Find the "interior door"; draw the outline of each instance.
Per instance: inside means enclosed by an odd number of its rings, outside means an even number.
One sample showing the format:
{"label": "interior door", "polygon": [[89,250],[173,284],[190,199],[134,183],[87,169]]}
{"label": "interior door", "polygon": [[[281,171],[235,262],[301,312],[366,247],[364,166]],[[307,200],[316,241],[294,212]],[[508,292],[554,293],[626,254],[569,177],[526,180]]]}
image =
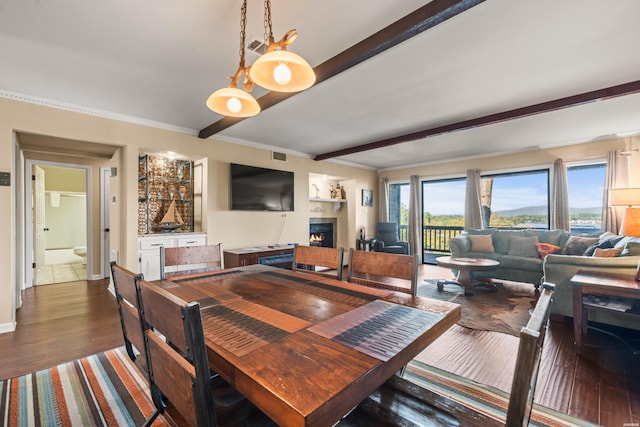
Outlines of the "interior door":
{"label": "interior door", "polygon": [[33,216],[34,220],[34,256],[35,268],[33,274],[33,285],[37,284],[39,275],[45,265],[45,233],[46,229],[45,218],[45,173],[43,169],[34,164],[33,171],[35,179],[34,184]]}

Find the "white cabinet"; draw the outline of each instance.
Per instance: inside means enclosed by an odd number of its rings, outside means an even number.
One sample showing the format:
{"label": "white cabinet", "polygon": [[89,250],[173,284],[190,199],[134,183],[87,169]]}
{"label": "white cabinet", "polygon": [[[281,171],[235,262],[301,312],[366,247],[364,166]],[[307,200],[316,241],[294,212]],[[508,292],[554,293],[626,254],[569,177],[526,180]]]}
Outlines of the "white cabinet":
{"label": "white cabinet", "polygon": [[160,247],[178,247],[206,245],[206,234],[198,234],[188,233],[186,234],[164,235],[147,235],[139,237],[139,255],[140,271],[143,275],[145,280],[156,280],[160,279]]}

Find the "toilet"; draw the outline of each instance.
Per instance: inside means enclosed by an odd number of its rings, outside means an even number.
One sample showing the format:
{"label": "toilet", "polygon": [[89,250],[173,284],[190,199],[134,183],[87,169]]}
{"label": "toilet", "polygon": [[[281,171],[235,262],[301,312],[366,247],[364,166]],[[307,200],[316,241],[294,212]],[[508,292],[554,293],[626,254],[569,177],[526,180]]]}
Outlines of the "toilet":
{"label": "toilet", "polygon": [[87,258],[86,247],[75,247],[77,248],[73,248],[73,253],[78,256],[82,258],[82,264],[86,264],[87,262]]}

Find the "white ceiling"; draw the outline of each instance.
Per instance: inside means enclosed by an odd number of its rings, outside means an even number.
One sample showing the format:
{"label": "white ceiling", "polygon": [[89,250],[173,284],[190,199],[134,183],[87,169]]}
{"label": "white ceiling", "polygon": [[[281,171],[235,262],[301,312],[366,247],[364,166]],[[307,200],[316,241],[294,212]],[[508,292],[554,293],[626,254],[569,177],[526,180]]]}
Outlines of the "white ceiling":
{"label": "white ceiling", "polygon": [[[220,132],[214,138],[311,156],[633,81],[640,80],[640,0],[541,0],[531,1],[489,0],[344,72]],[[211,92],[226,85],[238,66],[240,0],[193,0],[187,3],[170,0],[59,0],[55,2],[3,0],[0,6],[0,95],[162,126],[195,134],[223,117],[208,110],[204,102]],[[379,169],[587,142],[618,134],[640,132],[640,93],[500,123],[458,131],[380,149],[337,157],[338,161]],[[314,67],[422,6],[424,1],[323,0],[319,1],[272,0],[272,19],[275,39],[294,27],[300,35],[288,49],[303,56]],[[263,37],[262,1],[249,0],[246,39]],[[267,92],[257,87],[252,92],[257,99]],[[248,64],[258,57],[248,52]]]}

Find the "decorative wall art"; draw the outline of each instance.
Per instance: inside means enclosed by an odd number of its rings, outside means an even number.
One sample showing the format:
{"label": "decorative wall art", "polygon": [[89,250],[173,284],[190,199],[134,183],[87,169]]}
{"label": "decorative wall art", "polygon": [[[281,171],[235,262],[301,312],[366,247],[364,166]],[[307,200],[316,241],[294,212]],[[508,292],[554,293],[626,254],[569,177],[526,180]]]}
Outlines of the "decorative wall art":
{"label": "decorative wall art", "polygon": [[362,192],[362,206],[369,207],[373,207],[373,191],[371,190],[363,189]]}

